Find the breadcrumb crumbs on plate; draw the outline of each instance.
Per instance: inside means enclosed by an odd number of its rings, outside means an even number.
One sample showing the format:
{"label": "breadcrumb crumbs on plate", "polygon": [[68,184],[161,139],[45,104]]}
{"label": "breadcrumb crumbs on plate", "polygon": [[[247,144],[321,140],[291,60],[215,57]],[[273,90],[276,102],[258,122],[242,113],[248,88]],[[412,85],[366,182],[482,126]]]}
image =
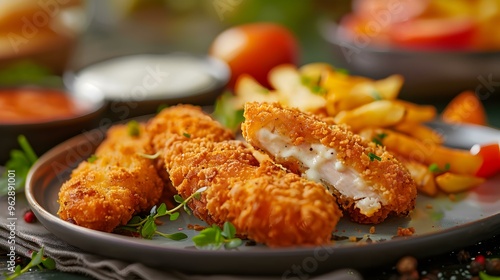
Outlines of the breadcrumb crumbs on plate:
{"label": "breadcrumb crumbs on plate", "polygon": [[188,224],[187,227],[188,229],[192,229],[198,231],[200,231],[206,228],[207,227],[200,225],[196,224],[192,225],[194,224]]}
{"label": "breadcrumb crumbs on plate", "polygon": [[433,205],[429,204],[427,204],[426,207],[428,209],[433,209]]}
{"label": "breadcrumb crumbs on plate", "polygon": [[399,227],[398,226],[397,235],[398,236],[412,236],[415,232],[415,231],[414,227],[405,228]]}
{"label": "breadcrumb crumbs on plate", "polygon": [[350,236],[349,239],[350,242],[357,242],[358,240],[356,236]]}
{"label": "breadcrumb crumbs on plate", "polygon": [[448,197],[451,201],[456,201],[456,197],[455,194],[449,194]]}
{"label": "breadcrumb crumbs on plate", "polygon": [[377,231],[376,230],[375,226],[371,226],[369,230],[370,235],[371,234],[373,234]]}

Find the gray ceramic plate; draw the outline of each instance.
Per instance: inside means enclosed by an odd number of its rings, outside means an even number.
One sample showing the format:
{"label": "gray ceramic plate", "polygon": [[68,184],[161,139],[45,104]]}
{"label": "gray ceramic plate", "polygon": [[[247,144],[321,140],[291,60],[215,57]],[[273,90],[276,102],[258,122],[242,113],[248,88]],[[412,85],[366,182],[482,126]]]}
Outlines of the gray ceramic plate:
{"label": "gray ceramic plate", "polygon": [[[57,197],[60,186],[77,163],[87,158],[102,139],[104,134],[104,129],[91,131],[71,139],[57,146],[41,157],[31,170],[27,181],[26,194],[29,203],[39,220],[49,231],[70,244],[87,251],[111,258],[143,263],[147,265],[164,269],[173,269],[196,273],[271,274],[286,277],[291,276],[294,271],[305,274],[326,272],[330,270],[347,267],[361,269],[382,265],[394,264],[397,259],[405,255],[425,257],[460,248],[500,233],[500,208],[498,204],[500,197],[500,176],[496,176],[470,192],[458,195],[456,201],[452,201],[446,196],[431,198],[420,196],[417,201],[417,206],[409,218],[392,218],[375,227],[375,233],[370,234],[370,226],[355,224],[343,219],[338,226],[338,230],[333,234],[341,239],[330,246],[273,249],[262,246],[242,246],[236,250],[202,250],[194,247],[190,238],[198,233],[187,228],[188,224],[205,224],[196,218],[185,215],[174,222],[166,221],[159,229],[164,232],[175,232],[181,230],[190,237],[184,241],[173,241],[160,238],[146,240],[96,231],[77,226],[59,219],[56,213],[58,208]],[[435,123],[432,126],[443,131],[450,144],[467,148],[476,142],[500,141],[500,131],[490,128],[471,126],[452,126]],[[394,238],[398,227],[415,227],[416,233],[412,237],[402,238]],[[346,240],[345,237],[358,237],[356,242]]]}

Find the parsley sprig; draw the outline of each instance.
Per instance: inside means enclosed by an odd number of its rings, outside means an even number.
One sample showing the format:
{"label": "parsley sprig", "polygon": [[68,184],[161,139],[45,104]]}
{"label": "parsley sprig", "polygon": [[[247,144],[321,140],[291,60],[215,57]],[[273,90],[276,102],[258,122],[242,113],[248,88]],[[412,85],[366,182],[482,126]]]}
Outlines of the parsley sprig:
{"label": "parsley sprig", "polygon": [[238,247],[242,244],[242,240],[236,237],[236,231],[235,227],[231,223],[226,221],[223,226],[223,229],[216,225],[215,224],[210,227],[204,229],[197,235],[192,238],[193,241],[197,247],[218,250],[222,245],[226,249],[233,249]]}
{"label": "parsley sprig", "polygon": [[20,192],[24,190],[24,186],[26,181],[27,175],[32,165],[36,162],[38,158],[28,141],[24,135],[18,135],[18,143],[22,150],[15,149],[10,152],[10,159],[6,162],[5,169],[4,173],[0,179],[0,196],[7,194],[8,190],[8,170],[15,170],[16,179],[15,186],[16,192]]}
{"label": "parsley sprig", "polygon": [[28,271],[32,268],[37,267],[40,269],[47,269],[52,270],[56,268],[56,264],[54,260],[48,257],[44,257],[44,247],[42,246],[39,252],[33,251],[31,257],[31,261],[23,268],[19,265],[16,266],[13,273],[9,274],[4,274],[6,280],[11,280],[16,278],[24,273]]}
{"label": "parsley sprig", "polygon": [[201,193],[207,189],[206,187],[202,187],[185,199],[178,195],[173,198],[180,204],[169,210],[163,202],[159,207],[154,206],[150,211],[150,214],[144,218],[140,216],[135,216],[124,226],[119,228],[121,229],[137,233],[145,239],[152,239],[153,235],[157,235],[174,240],[181,240],[187,238],[187,235],[181,232],[170,234],[163,233],[157,230],[157,225],[156,220],[161,217],[169,215],[170,221],[176,221],[180,214],[178,211],[182,208],[189,214],[192,213],[187,204],[192,198],[200,199]]}

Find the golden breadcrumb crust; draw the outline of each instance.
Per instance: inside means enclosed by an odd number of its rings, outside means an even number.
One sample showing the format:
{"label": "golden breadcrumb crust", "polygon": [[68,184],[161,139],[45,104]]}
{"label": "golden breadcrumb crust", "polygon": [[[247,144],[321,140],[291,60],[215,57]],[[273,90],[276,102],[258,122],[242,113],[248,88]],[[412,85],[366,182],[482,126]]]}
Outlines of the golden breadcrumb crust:
{"label": "golden breadcrumb crust", "polygon": [[[266,143],[261,143],[257,138],[256,134],[260,129],[265,127],[276,134],[285,135],[290,139],[292,145],[298,146],[304,143],[317,143],[336,150],[338,160],[358,172],[362,179],[388,202],[372,215],[368,216],[360,213],[356,206],[353,198],[344,196],[336,191],[338,202],[351,219],[360,223],[380,223],[390,214],[401,216],[407,215],[414,207],[417,193],[416,185],[407,169],[390,153],[383,148],[371,142],[367,142],[358,135],[351,132],[344,126],[337,126],[328,124],[317,117],[294,108],[285,108],[278,104],[260,103],[252,102],[245,105],[245,121],[242,125],[242,132],[245,139],[258,150],[266,151]],[[294,173],[301,174],[306,171],[306,167],[297,159],[289,157],[282,158],[269,154],[275,161]],[[336,187],[327,182],[321,181],[330,188]],[[374,155],[378,156],[380,160],[369,158]]]}
{"label": "golden breadcrumb crust", "polygon": [[[253,155],[253,150],[248,148],[245,143],[235,140],[228,140],[232,135],[221,129],[221,125],[211,119],[206,115],[200,115],[201,110],[195,107],[182,105],[165,109],[162,113],[161,120],[153,120],[149,123],[162,123],[157,127],[163,127],[156,132],[164,134],[154,136],[157,140],[157,147],[163,146],[163,157],[165,166],[173,185],[182,197],[186,198],[202,187],[207,187],[200,200],[192,200],[190,204],[193,214],[211,224],[222,226],[225,221],[233,223],[239,234],[272,247],[285,246],[329,244],[332,233],[341,215],[332,195],[327,192],[321,184],[315,183],[288,172],[268,161],[259,162]],[[177,122],[179,118],[185,120],[181,123]],[[187,138],[185,132],[191,134]]]}
{"label": "golden breadcrumb crust", "polygon": [[158,175],[152,160],[139,156],[138,152],[148,154],[153,152],[143,126],[141,126],[139,136],[130,136],[126,125],[115,125],[109,129],[106,139],[101,143],[95,153],[96,159],[92,162],[87,161],[81,162],[77,168],[73,170],[70,179],[65,182],[60,189],[58,201],[60,205],[58,212],[60,218],[84,227],[101,231],[110,232],[118,226],[125,225],[136,213],[147,211],[158,202],[164,184]]}

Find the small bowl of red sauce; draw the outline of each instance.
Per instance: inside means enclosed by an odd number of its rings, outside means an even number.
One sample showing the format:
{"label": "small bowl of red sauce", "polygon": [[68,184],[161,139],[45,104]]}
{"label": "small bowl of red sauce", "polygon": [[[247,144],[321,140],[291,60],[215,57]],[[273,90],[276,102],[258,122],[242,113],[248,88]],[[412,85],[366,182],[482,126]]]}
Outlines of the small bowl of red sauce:
{"label": "small bowl of red sauce", "polygon": [[28,140],[37,154],[40,155],[59,143],[71,137],[84,132],[97,126],[100,118],[104,113],[106,108],[104,99],[95,95],[91,97],[82,95],[75,95],[63,89],[35,87],[16,87],[14,88],[0,88],[0,164],[4,164],[8,159],[11,150],[19,148],[17,140],[19,135],[24,135]]}

